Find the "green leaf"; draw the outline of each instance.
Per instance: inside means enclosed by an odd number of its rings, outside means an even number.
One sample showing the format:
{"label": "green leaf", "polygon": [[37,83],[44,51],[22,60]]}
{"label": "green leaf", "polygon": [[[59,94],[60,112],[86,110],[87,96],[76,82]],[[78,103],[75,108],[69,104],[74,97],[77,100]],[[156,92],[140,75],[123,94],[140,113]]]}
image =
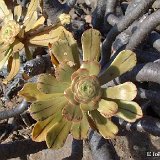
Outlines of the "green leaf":
{"label": "green leaf", "polygon": [[40,4],[39,5],[39,0],[31,0],[31,1],[28,7],[26,15],[24,19],[24,26],[26,26],[30,20],[31,20],[34,13],[35,12],[37,12],[37,9]]}
{"label": "green leaf", "polygon": [[69,121],[77,122],[81,121],[83,117],[82,112],[79,105],[74,105],[70,103],[69,103],[66,105],[65,106],[62,111],[62,115]]}
{"label": "green leaf", "polygon": [[57,149],[61,148],[64,144],[67,138],[70,131],[71,126],[71,122],[67,121],[63,119],[61,121],[56,123],[48,132],[46,138],[46,142],[48,147],[53,149]]}
{"label": "green leaf", "polygon": [[106,139],[114,138],[115,136],[118,132],[118,127],[112,122],[111,121],[111,120],[105,118],[96,110],[90,112],[91,114],[92,119],[93,119],[100,134]]}
{"label": "green leaf", "polygon": [[94,29],[89,29],[83,33],[81,40],[82,44],[83,56],[83,61],[95,61],[93,60],[97,61],[99,60],[100,52],[100,44],[101,36],[99,31]]}
{"label": "green leaf", "polygon": [[77,67],[75,66],[70,66],[67,61],[66,62],[62,62],[56,67],[55,72],[56,79],[63,82],[67,82],[71,83],[71,75],[76,71]]}
{"label": "green leaf", "polygon": [[36,22],[38,17],[37,12],[36,10],[34,13],[33,11],[33,13],[29,19],[28,19],[26,24],[24,24],[25,28],[25,32],[27,32],[33,28],[33,26]]}
{"label": "green leaf", "polygon": [[116,100],[116,102],[118,105],[118,111],[116,115],[121,118],[125,120],[126,121],[131,122],[135,122],[137,119],[142,118],[143,115],[141,107],[135,102],[131,101]]}
{"label": "green leaf", "polygon": [[101,115],[102,115],[106,118],[109,118],[116,114],[118,110],[118,106],[115,102],[102,99],[101,99],[99,103],[99,106],[97,110],[99,111]]}
{"label": "green leaf", "polygon": [[14,20],[16,20],[16,22],[19,22],[20,18],[22,14],[22,6],[20,5],[18,5],[14,7]]}
{"label": "green leaf", "polygon": [[42,121],[51,116],[59,112],[61,112],[62,109],[66,106],[67,102],[66,98],[63,96],[59,97],[57,97],[49,100],[41,101],[37,101],[31,104],[30,108],[29,109],[29,113],[30,111],[31,115],[33,118],[34,119],[38,121]]}
{"label": "green leaf", "polygon": [[41,74],[38,78],[37,82],[37,86],[38,90],[47,94],[56,93],[63,93],[65,89],[69,87],[69,83],[57,81],[55,77],[51,75],[47,74]]}
{"label": "green leaf", "polygon": [[35,83],[28,82],[28,84],[27,82],[21,90],[20,90],[18,94],[21,96],[25,97],[26,100],[29,101],[29,102],[43,100],[41,101],[46,100],[53,99],[57,97],[59,97],[63,95],[63,93],[53,94],[46,94],[42,92],[40,92],[37,88],[37,84]]}
{"label": "green leaf", "polygon": [[124,50],[120,52],[116,57],[111,64],[104,72],[100,77],[99,79],[101,84],[102,85],[110,81],[119,76],[132,69],[136,64],[136,54],[133,52],[129,50]]}
{"label": "green leaf", "polygon": [[32,140],[39,142],[44,141],[46,138],[46,136],[50,128],[54,126],[55,123],[59,122],[62,118],[62,114],[58,112],[59,113],[57,113],[54,115],[48,118],[43,121],[38,121],[35,125],[32,131]]}
{"label": "green leaf", "polygon": [[84,68],[88,70],[89,71],[89,75],[92,76],[93,75],[97,76],[99,73],[101,68],[100,64],[96,61],[84,61],[83,63],[82,61],[81,68]]}
{"label": "green leaf", "polygon": [[4,84],[6,84],[10,81],[16,76],[19,71],[20,67],[20,60],[19,53],[17,52],[13,54],[13,58],[11,66],[11,69],[9,74],[3,81]]}
{"label": "green leaf", "polygon": [[48,47],[48,44],[51,44],[58,40],[64,29],[65,28],[61,26],[59,27],[47,27],[46,31],[44,28],[44,31],[42,31],[39,33],[35,35],[33,35],[31,34],[29,38],[29,43],[40,46],[44,46]]}
{"label": "green leaf", "polygon": [[81,121],[79,122],[73,122],[71,128],[71,133],[75,139],[82,140],[87,138],[88,133],[89,129],[89,125],[86,115],[86,113],[83,113],[83,117]]}
{"label": "green leaf", "polygon": [[113,87],[109,87],[105,89],[102,89],[103,93],[102,97],[104,98],[119,99],[129,101],[133,100],[136,97],[137,93],[137,89],[135,85],[131,82],[127,82]]}
{"label": "green leaf", "polygon": [[4,0],[0,0],[0,19],[2,19],[7,15],[10,13],[7,7],[7,5],[6,5]]}
{"label": "green leaf", "polygon": [[1,70],[11,55],[13,51],[14,50],[10,47],[5,53],[4,57],[0,62],[0,70]]}
{"label": "green leaf", "polygon": [[75,101],[73,92],[72,91],[70,86],[69,88],[68,88],[64,91],[64,95],[68,101],[69,102],[73,105],[77,105],[78,103],[79,102]]}
{"label": "green leaf", "polygon": [[89,103],[85,104],[80,104],[81,109],[85,112],[91,111],[97,109],[98,107],[98,103],[93,102],[95,101],[90,101]]}

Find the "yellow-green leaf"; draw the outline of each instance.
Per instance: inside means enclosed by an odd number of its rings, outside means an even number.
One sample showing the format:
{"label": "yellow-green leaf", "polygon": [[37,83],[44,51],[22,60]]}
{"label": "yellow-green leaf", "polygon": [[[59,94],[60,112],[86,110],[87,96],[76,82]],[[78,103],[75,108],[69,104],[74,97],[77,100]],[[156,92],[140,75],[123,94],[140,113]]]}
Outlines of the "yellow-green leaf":
{"label": "yellow-green leaf", "polygon": [[120,52],[116,57],[111,64],[104,72],[100,77],[99,79],[102,86],[103,83],[104,84],[117,77],[132,69],[136,64],[136,54],[133,52],[129,50],[124,50]]}
{"label": "yellow-green leaf", "polygon": [[118,110],[118,106],[115,102],[102,99],[101,99],[99,103],[99,106],[97,110],[99,111],[101,115],[102,115],[106,118],[109,118],[116,114]]}
{"label": "yellow-green leaf", "polygon": [[69,103],[67,104],[66,104],[62,111],[62,114],[68,121],[77,122],[81,121],[83,117],[82,112],[80,108],[80,105],[74,105],[70,103]]}
{"label": "yellow-green leaf", "polygon": [[89,72],[90,77],[92,75],[93,75],[97,76],[99,73],[101,68],[100,64],[96,61],[84,61],[83,63],[82,61],[81,68],[84,68],[88,70]]}
{"label": "yellow-green leaf", "polygon": [[86,113],[83,113],[83,117],[81,121],[79,122],[73,122],[71,128],[71,133],[75,139],[82,140],[87,138],[88,133],[89,129],[89,125],[86,115]]}
{"label": "yellow-green leaf", "polygon": [[71,47],[70,47],[68,42],[64,40],[60,39],[59,40],[53,43],[52,48],[52,54],[54,54],[54,55],[59,62],[66,61],[70,61],[74,64],[72,65],[76,65],[75,58],[73,57],[78,56],[73,54],[75,53],[72,53],[72,51]]}
{"label": "yellow-green leaf", "polygon": [[82,36],[81,42],[82,42],[83,57],[83,61],[92,61],[96,60],[97,61],[99,60],[100,52],[100,42],[101,36],[99,31],[94,29],[90,29],[86,31],[85,31]]}
{"label": "yellow-green leaf", "polygon": [[137,89],[135,85],[131,82],[126,82],[124,83],[113,87],[109,87],[105,89],[102,89],[103,93],[102,97],[104,98],[119,99],[129,101],[133,100],[135,98],[137,94]]}
{"label": "yellow-green leaf", "polygon": [[9,74],[3,81],[4,84],[6,84],[10,81],[16,76],[19,71],[20,67],[20,60],[19,53],[17,52],[13,54],[13,58],[11,68],[11,70]]}
{"label": "yellow-green leaf", "polygon": [[51,44],[58,40],[64,29],[61,25],[60,27],[56,27],[50,28],[49,29],[39,33],[40,34],[37,34],[33,36],[31,35],[29,39],[29,42],[32,44],[40,46],[46,46],[47,48],[48,44]]}
{"label": "yellow-green leaf", "polygon": [[3,19],[5,15],[8,15],[10,13],[8,9],[6,4],[5,4],[4,0],[0,0],[0,19]]}
{"label": "yellow-green leaf", "polygon": [[34,30],[38,28],[44,24],[45,20],[44,16],[42,16],[36,21],[35,25],[34,23],[31,29]]}
{"label": "yellow-green leaf", "polygon": [[69,62],[65,61],[67,62],[61,62],[56,68],[55,73],[56,79],[63,82],[67,82],[71,83],[71,75],[76,71],[77,67],[75,66],[70,66]]}
{"label": "yellow-green leaf", "polygon": [[36,11],[34,12],[33,13],[29,19],[28,19],[24,25],[25,27],[25,32],[27,32],[31,29],[32,29],[34,24],[36,23],[38,16]]}
{"label": "yellow-green leaf", "polygon": [[91,116],[95,123],[97,128],[98,129],[100,134],[106,139],[114,138],[115,136],[118,132],[118,127],[110,120],[103,117],[97,110],[94,110],[90,112],[91,114]]}
{"label": "yellow-green leaf", "polygon": [[56,123],[48,132],[46,138],[46,142],[48,147],[53,149],[57,149],[61,148],[64,144],[70,131],[71,126],[71,122],[67,121],[63,119],[61,121]]}
{"label": "yellow-green leaf", "polygon": [[24,19],[24,26],[28,25],[27,24],[30,20],[31,19],[34,12],[38,10],[37,9],[39,5],[39,0],[31,0],[31,1],[28,7],[26,15]]}
{"label": "yellow-green leaf", "polygon": [[37,88],[42,92],[47,93],[45,94],[58,93],[63,93],[65,89],[69,87],[70,84],[69,83],[57,81],[55,77],[51,75],[47,74],[42,74],[38,77],[37,84]]}
{"label": "yellow-green leaf", "polygon": [[48,118],[43,121],[38,121],[35,125],[32,131],[32,140],[39,142],[44,141],[46,139],[46,135],[47,135],[49,129],[54,126],[54,124],[61,120],[62,118],[62,114],[60,113],[58,113]]}
{"label": "yellow-green leaf", "polygon": [[30,111],[31,115],[33,118],[34,119],[38,121],[41,121],[57,113],[62,111],[62,109],[66,106],[67,102],[66,98],[63,96],[58,96],[55,98],[53,97],[52,99],[41,101],[37,101],[31,104],[30,108],[29,109],[29,113]]}
{"label": "yellow-green leaf", "polygon": [[125,120],[126,121],[131,122],[135,122],[137,119],[142,118],[143,115],[141,107],[135,102],[131,101],[116,100],[116,102],[118,105],[118,111],[116,115],[121,118]]}
{"label": "yellow-green leaf", "polygon": [[27,82],[21,90],[20,90],[18,94],[24,97],[25,97],[26,100],[31,102],[34,101],[38,101],[42,100],[40,101],[46,100],[53,99],[55,98],[63,95],[63,93],[61,94],[46,94],[42,92],[40,92],[37,88],[37,84],[35,83],[28,82],[28,84]]}
{"label": "yellow-green leaf", "polygon": [[22,14],[22,6],[20,5],[18,5],[14,7],[14,21],[15,19],[18,23]]}
{"label": "yellow-green leaf", "polygon": [[0,71],[4,65],[11,55],[13,51],[13,50],[14,49],[10,48],[5,52],[4,57],[0,62]]}

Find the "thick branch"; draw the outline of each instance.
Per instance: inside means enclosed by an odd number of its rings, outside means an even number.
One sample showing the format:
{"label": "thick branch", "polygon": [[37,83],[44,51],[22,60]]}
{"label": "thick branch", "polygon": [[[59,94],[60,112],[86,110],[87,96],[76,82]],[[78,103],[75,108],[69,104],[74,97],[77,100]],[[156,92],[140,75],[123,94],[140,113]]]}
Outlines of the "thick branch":
{"label": "thick branch", "polygon": [[118,124],[123,128],[129,131],[133,131],[146,132],[155,136],[159,136],[160,138],[160,121],[157,119],[150,117],[145,117],[141,119],[136,121],[137,122],[131,123],[127,122],[121,119],[115,118],[117,122],[117,124]]}
{"label": "thick branch", "polygon": [[102,49],[102,53],[101,62],[102,66],[108,62],[110,58],[111,52],[111,47],[113,42],[118,34],[124,30],[132,23],[141,16],[142,12],[147,11],[152,4],[155,0],[141,0],[141,3],[138,4],[136,8],[122,18],[117,25],[114,26],[107,35],[104,41],[103,40]]}
{"label": "thick branch", "polygon": [[150,35],[149,34],[148,40],[156,50],[160,52],[160,34],[156,32],[153,31]]}
{"label": "thick branch", "polygon": [[34,142],[30,139],[25,139],[27,140],[15,141],[10,143],[4,144],[0,144],[0,159],[2,160],[6,160],[12,158],[14,158],[22,156],[29,154],[32,154],[47,148],[46,144],[44,143],[46,142],[40,142],[42,143],[36,142]]}
{"label": "thick branch", "polygon": [[148,90],[140,88],[138,89],[138,93],[137,97],[140,98],[144,99],[148,99],[159,104],[160,104],[160,92],[158,91]]}
{"label": "thick branch", "polygon": [[155,29],[159,24],[160,26],[160,9],[158,10],[147,17],[143,22],[144,23],[141,23],[137,30],[134,32],[130,39],[128,45],[127,43],[126,49],[133,50],[142,42],[143,42],[149,33],[151,33],[151,31]]}
{"label": "thick branch", "polygon": [[0,112],[0,120],[7,119],[13,117],[14,117],[21,114],[22,113],[26,110],[28,109],[28,104],[24,99],[18,106],[12,109],[6,110]]}

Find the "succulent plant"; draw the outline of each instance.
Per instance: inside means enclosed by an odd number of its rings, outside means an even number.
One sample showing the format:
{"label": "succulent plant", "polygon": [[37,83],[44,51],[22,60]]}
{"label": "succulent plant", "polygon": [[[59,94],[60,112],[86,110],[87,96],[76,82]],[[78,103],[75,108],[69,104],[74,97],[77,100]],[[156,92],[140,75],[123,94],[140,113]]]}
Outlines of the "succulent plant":
{"label": "succulent plant", "polygon": [[27,101],[31,101],[32,103],[29,109],[31,115],[37,122],[34,127],[32,133],[32,139],[35,141],[46,141],[48,147],[51,148],[57,149],[63,146],[68,134],[71,133],[75,139],[86,139],[90,127],[96,130],[105,138],[114,138],[118,131],[118,127],[111,121],[111,117],[114,116],[120,117],[129,122],[133,122],[142,117],[142,112],[141,108],[137,103],[132,101],[135,97],[137,93],[136,87],[132,82],[128,82],[112,87],[104,88],[100,87],[105,83],[132,69],[136,63],[136,54],[129,50],[121,51],[111,63],[107,69],[100,73],[101,67],[99,62],[100,54],[100,46],[101,36],[98,30],[90,29],[83,33],[81,41],[82,43],[83,59],[80,64],[76,41],[72,37],[71,33],[67,33],[66,39],[60,39],[52,44],[50,46],[52,61],[55,67],[55,75],[45,74],[40,75],[36,83],[27,83],[19,93],[21,95],[25,97]]}
{"label": "succulent plant", "polygon": [[0,70],[9,59],[8,65],[9,65],[11,69],[9,74],[3,82],[6,83],[9,81],[18,73],[20,66],[19,52],[23,49],[25,50],[26,56],[29,59],[31,59],[31,54],[29,48],[30,45],[41,46],[48,46],[48,43],[53,43],[58,37],[62,35],[63,31],[64,28],[61,26],[70,23],[70,16],[66,14],[61,14],[58,19],[56,24],[53,26],[54,25],[48,26],[44,26],[45,18],[44,16],[38,13],[38,9],[42,10],[40,4],[41,0],[31,0],[31,1],[28,7],[26,15],[23,15],[22,5],[18,5],[14,7],[14,12],[12,13],[7,7],[4,0],[0,0],[0,20],[2,21],[0,25],[1,25],[0,30]]}

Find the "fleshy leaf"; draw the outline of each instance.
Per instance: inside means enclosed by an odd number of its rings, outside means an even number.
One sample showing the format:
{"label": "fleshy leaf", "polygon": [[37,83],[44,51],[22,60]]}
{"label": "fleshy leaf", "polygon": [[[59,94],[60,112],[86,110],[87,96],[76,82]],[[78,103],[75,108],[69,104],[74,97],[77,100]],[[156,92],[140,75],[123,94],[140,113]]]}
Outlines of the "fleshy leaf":
{"label": "fleshy leaf", "polygon": [[115,102],[102,99],[101,99],[99,103],[99,106],[97,110],[99,111],[101,115],[102,115],[106,118],[109,118],[116,114],[118,110],[118,106]]}
{"label": "fleshy leaf", "polygon": [[55,75],[57,80],[64,82],[68,82],[71,83],[71,75],[76,71],[77,67],[75,66],[70,66],[68,63],[68,61],[64,62],[61,62],[57,67],[55,71]]}
{"label": "fleshy leaf", "polygon": [[82,112],[79,105],[74,105],[70,103],[68,103],[64,108],[62,111],[62,115],[69,121],[77,122],[81,121],[83,117]]}
{"label": "fleshy leaf", "polygon": [[26,26],[28,22],[29,22],[33,15],[36,10],[37,12],[37,9],[39,5],[39,0],[31,0],[31,1],[28,7],[26,15],[24,19],[24,26]]}
{"label": "fleshy leaf", "polygon": [[118,132],[118,127],[110,120],[105,118],[96,110],[89,112],[91,113],[91,117],[92,117],[97,127],[97,128],[102,136],[106,139],[114,138],[115,136]]}
{"label": "fleshy leaf", "polygon": [[77,105],[78,104],[77,101],[75,101],[73,92],[72,91],[70,87],[68,88],[64,91],[64,95],[69,102],[73,105]]}
{"label": "fleshy leaf", "polygon": [[46,141],[48,148],[57,149],[61,148],[64,144],[70,131],[71,126],[71,122],[67,121],[64,119],[60,120],[62,121],[56,123],[48,132],[46,137]]}
{"label": "fleshy leaf", "polygon": [[42,74],[38,77],[37,84],[37,88],[42,92],[47,93],[45,94],[58,93],[63,93],[65,89],[69,87],[69,83],[57,81],[55,77],[47,74]]}
{"label": "fleshy leaf", "polygon": [[104,84],[117,77],[132,69],[136,64],[136,54],[133,52],[129,50],[124,50],[120,52],[116,57],[111,64],[104,72],[100,77],[99,79],[102,86],[103,83]]}
{"label": "fleshy leaf", "polygon": [[121,118],[125,120],[126,121],[131,122],[135,122],[135,121],[143,116],[142,110],[140,106],[135,102],[131,101],[128,101],[116,100],[116,102],[118,105],[118,111],[116,115]]}
{"label": "fleshy leaf", "polygon": [[100,52],[100,42],[101,36],[99,31],[94,29],[89,29],[83,33],[81,40],[82,44],[83,56],[83,61],[95,61],[93,60],[97,61],[99,60]]}
{"label": "fleshy leaf", "polygon": [[65,61],[69,61],[73,62],[73,65],[75,65],[76,61],[75,63],[75,59],[74,56],[78,56],[79,55],[74,55],[74,53],[72,53],[72,50],[68,42],[65,40],[60,39],[60,40],[57,41],[53,43],[52,48],[52,52],[56,58],[59,62]]}
{"label": "fleshy leaf", "polygon": [[38,28],[44,24],[45,20],[44,16],[41,16],[32,27],[31,29],[34,30]]}
{"label": "fleshy leaf", "polygon": [[65,97],[63,96],[59,97],[53,98],[49,100],[41,101],[37,101],[31,104],[30,108],[29,109],[30,113],[33,118],[34,119],[38,121],[42,121],[47,118],[59,112],[61,112],[61,111],[67,103],[67,101]]}
{"label": "fleshy leaf", "polygon": [[37,89],[37,85],[36,83],[32,83],[28,82],[28,84],[27,82],[21,90],[20,90],[18,94],[24,97],[25,97],[26,100],[31,102],[34,101],[43,100],[41,101],[46,100],[53,99],[55,98],[63,95],[63,93],[53,94],[46,94],[42,92],[41,92]]}
{"label": "fleshy leaf", "polygon": [[58,113],[48,118],[43,121],[38,121],[35,125],[32,131],[32,140],[39,142],[44,141],[48,132],[49,129],[54,126],[54,124],[61,120],[62,118],[62,114],[60,113]]}
{"label": "fleshy leaf", "polygon": [[104,98],[119,99],[129,101],[133,100],[136,97],[137,93],[137,89],[135,85],[131,82],[127,82],[113,87],[109,87],[105,89],[101,89],[103,90],[103,94],[102,97]]}
{"label": "fleshy leaf", "polygon": [[65,28],[61,26],[59,27],[47,28],[49,29],[42,31],[44,32],[40,32],[40,33],[33,36],[32,37],[32,33],[29,39],[29,42],[32,44],[40,46],[46,46],[47,48],[48,44],[51,44],[58,40],[64,29]]}
{"label": "fleshy leaf", "polygon": [[13,51],[12,47],[11,49],[10,47],[5,53],[4,57],[0,62],[0,71],[4,65],[11,55]]}
{"label": "fleshy leaf", "polygon": [[37,12],[36,10],[34,13],[33,11],[33,13],[29,19],[28,19],[26,24],[24,24],[25,28],[25,32],[28,32],[31,28],[32,30],[33,26],[36,22],[38,17]]}
{"label": "fleshy leaf", "polygon": [[19,53],[17,52],[13,54],[13,58],[11,66],[11,69],[9,74],[3,81],[4,84],[6,84],[10,81],[16,76],[19,71],[20,67],[20,60]]}
{"label": "fleshy leaf", "polygon": [[14,19],[18,22],[19,22],[22,12],[22,6],[21,5],[17,5],[16,7],[15,5],[14,12]]}
{"label": "fleshy leaf", "polygon": [[[87,69],[81,68],[79,69],[75,72],[73,74],[72,73],[71,80],[74,80],[75,77],[84,76],[88,76],[89,75],[89,71]],[[73,81],[73,83],[74,83],[74,82]]]}
{"label": "fleshy leaf", "polygon": [[8,9],[6,4],[5,4],[4,0],[0,0],[0,19],[2,19],[6,16],[4,15],[8,15],[10,13]]}
{"label": "fleshy leaf", "polygon": [[75,139],[82,140],[87,138],[87,136],[89,129],[89,125],[86,115],[86,113],[83,113],[83,117],[81,121],[79,122],[73,122],[72,125],[71,129],[71,133]]}
{"label": "fleshy leaf", "polygon": [[98,108],[98,104],[93,102],[92,100],[91,102],[90,102],[86,104],[80,104],[81,109],[85,112],[94,110]]}
{"label": "fleshy leaf", "polygon": [[97,76],[99,73],[101,68],[99,63],[96,61],[85,61],[81,64],[81,68],[84,68],[88,70],[89,71],[89,75],[93,75]]}

